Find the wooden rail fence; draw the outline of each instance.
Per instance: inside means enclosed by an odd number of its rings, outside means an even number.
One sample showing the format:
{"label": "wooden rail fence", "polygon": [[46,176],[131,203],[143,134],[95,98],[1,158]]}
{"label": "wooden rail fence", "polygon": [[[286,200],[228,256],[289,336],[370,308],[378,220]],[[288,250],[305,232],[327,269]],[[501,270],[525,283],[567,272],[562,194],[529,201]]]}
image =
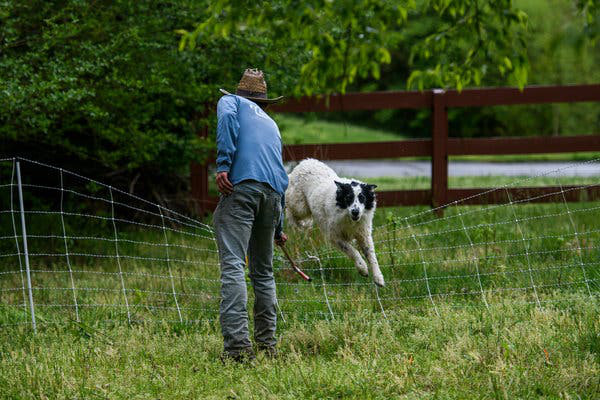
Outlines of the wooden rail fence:
{"label": "wooden rail fence", "polygon": [[[469,197],[465,204],[491,204],[507,202],[508,192],[513,201],[533,197],[536,202],[550,202],[563,201],[562,195],[549,195],[560,191],[560,187],[532,187],[510,188],[505,191],[493,191],[489,188],[448,189],[448,155],[495,155],[600,151],[600,135],[544,137],[478,138],[448,138],[448,109],[454,107],[479,107],[486,106],[569,102],[600,102],[600,84],[583,85],[527,87],[522,91],[515,88],[497,88],[467,89],[462,91],[437,89],[420,92],[407,92],[395,91],[333,95],[326,98],[317,96],[294,99],[270,108],[271,111],[291,113],[394,109],[418,109],[429,108],[432,112],[432,128],[431,139],[420,139],[383,142],[289,145],[284,146],[284,161],[294,161],[312,157],[324,160],[393,158],[423,156],[431,157],[432,167],[431,190],[378,191],[378,206],[427,205],[438,207]],[[212,211],[216,205],[217,199],[208,195],[208,165],[191,164],[192,193],[201,211]],[[600,187],[564,187],[567,201],[600,200]],[[206,130],[200,134],[208,135]]]}

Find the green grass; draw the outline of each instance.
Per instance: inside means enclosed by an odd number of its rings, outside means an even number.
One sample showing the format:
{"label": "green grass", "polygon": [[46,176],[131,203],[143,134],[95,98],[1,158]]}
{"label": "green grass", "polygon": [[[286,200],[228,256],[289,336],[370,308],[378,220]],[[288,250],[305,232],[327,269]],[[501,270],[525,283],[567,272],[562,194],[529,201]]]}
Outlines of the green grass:
{"label": "green grass", "polygon": [[273,117],[278,124],[284,144],[330,143],[371,142],[403,140],[404,136],[387,131],[358,126],[353,124],[333,122],[315,119],[308,119],[282,114],[275,114]]}
{"label": "green grass", "polygon": [[[39,333],[33,336],[24,302],[18,257],[2,257],[0,280],[0,393],[4,398],[317,398],[595,398],[600,388],[599,286],[600,280],[600,209],[597,203],[558,204],[452,207],[439,219],[425,207],[378,209],[373,238],[387,286],[378,290],[358,273],[350,261],[324,241],[319,230],[289,230],[289,251],[314,281],[307,284],[292,273],[279,250],[274,262],[280,309],[279,333],[282,359],[273,361],[260,358],[253,366],[223,365],[218,358],[222,345],[217,318],[219,299],[219,273],[214,241],[204,229],[175,223],[167,223],[168,259],[161,222],[116,210],[123,220],[117,221],[119,259],[105,257],[116,254],[112,221],[72,215],[64,216],[81,323],[76,322],[73,292],[62,240],[60,214],[27,214],[29,248]],[[0,255],[14,253],[14,238],[0,240]],[[0,214],[1,232],[13,232],[9,213]],[[110,216],[105,204],[94,211],[95,216]],[[122,284],[126,287],[131,323],[129,326]],[[126,218],[146,223],[141,227],[124,222]],[[179,323],[178,306],[185,322]],[[107,240],[89,240],[92,235]]]}
{"label": "green grass", "polygon": [[401,310],[384,320],[367,314],[311,323],[290,321],[280,330],[281,358],[275,361],[260,358],[251,366],[227,364],[218,361],[221,342],[217,324],[206,322],[191,326],[163,324],[119,325],[88,325],[68,324],[44,327],[34,337],[28,329],[0,330],[0,390],[3,398],[87,398],[132,399],[162,398],[243,399],[385,399],[482,398],[503,399],[526,398],[596,398],[600,389],[600,348],[598,303],[582,296],[565,305],[549,306],[543,310],[501,302],[489,312],[481,308],[456,309],[442,305],[439,317],[432,312],[415,313]]}

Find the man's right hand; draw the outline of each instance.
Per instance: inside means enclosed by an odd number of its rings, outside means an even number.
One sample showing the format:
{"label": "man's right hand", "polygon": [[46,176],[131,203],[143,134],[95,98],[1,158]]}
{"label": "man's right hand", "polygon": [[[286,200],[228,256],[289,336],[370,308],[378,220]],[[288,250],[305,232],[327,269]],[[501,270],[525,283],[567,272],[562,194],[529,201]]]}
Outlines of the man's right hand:
{"label": "man's right hand", "polygon": [[228,174],[227,170],[222,172],[218,172],[216,176],[216,183],[218,187],[219,192],[225,195],[230,195],[233,191],[233,186],[229,180],[228,178]]}
{"label": "man's right hand", "polygon": [[280,246],[284,246],[286,241],[288,240],[288,236],[285,233],[281,232],[278,238],[277,236],[275,239],[276,244]]}

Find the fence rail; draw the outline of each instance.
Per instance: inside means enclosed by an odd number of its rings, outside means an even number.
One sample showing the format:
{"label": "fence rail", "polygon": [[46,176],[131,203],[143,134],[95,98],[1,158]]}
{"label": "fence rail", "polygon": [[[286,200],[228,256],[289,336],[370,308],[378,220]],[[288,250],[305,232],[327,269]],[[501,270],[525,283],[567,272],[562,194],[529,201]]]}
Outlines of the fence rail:
{"label": "fence rail", "polygon": [[[459,155],[495,155],[600,151],[600,135],[556,137],[466,138],[449,138],[447,109],[454,107],[470,107],[567,102],[600,102],[600,84],[586,85],[527,87],[521,91],[515,88],[497,88],[467,89],[462,91],[437,89],[420,92],[404,92],[398,91],[363,93],[352,93],[341,95],[302,97],[271,107],[273,111],[290,113],[393,109],[432,109],[432,130],[431,139],[418,139],[384,142],[288,145],[284,146],[284,161],[295,161],[313,157],[323,160],[396,158],[405,157],[431,157],[432,167],[431,190],[378,191],[378,206],[421,205],[444,206],[464,197],[479,195],[488,192],[490,188],[448,189],[448,156]],[[192,192],[202,211],[211,211],[216,205],[217,199],[208,194],[208,165],[193,164],[191,168]],[[572,191],[575,195],[567,197],[567,201],[595,200],[600,199],[600,194],[596,187]],[[557,188],[548,187],[514,188],[511,196],[518,197],[521,192],[530,196],[542,195]],[[505,197],[496,193],[492,196],[477,196],[477,204],[493,204],[506,201]],[[562,199],[549,200],[544,197],[544,201],[562,201]],[[205,130],[200,134],[207,136],[209,132]]]}

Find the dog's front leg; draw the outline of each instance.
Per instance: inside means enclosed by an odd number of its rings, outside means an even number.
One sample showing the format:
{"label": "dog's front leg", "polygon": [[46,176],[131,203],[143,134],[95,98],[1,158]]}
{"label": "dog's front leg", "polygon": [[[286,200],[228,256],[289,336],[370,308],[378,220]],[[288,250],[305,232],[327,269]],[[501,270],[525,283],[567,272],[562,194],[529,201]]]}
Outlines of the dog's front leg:
{"label": "dog's front leg", "polygon": [[349,258],[353,260],[360,274],[364,276],[368,276],[368,270],[367,266],[365,262],[362,258],[359,252],[350,244],[346,241],[342,239],[335,239],[334,242],[338,248],[344,252]]}
{"label": "dog's front leg", "polygon": [[372,274],[373,280],[377,285],[381,287],[385,286],[384,278],[380,270],[377,258],[374,247],[374,243],[370,234],[358,234],[357,237],[357,241],[366,258]]}

